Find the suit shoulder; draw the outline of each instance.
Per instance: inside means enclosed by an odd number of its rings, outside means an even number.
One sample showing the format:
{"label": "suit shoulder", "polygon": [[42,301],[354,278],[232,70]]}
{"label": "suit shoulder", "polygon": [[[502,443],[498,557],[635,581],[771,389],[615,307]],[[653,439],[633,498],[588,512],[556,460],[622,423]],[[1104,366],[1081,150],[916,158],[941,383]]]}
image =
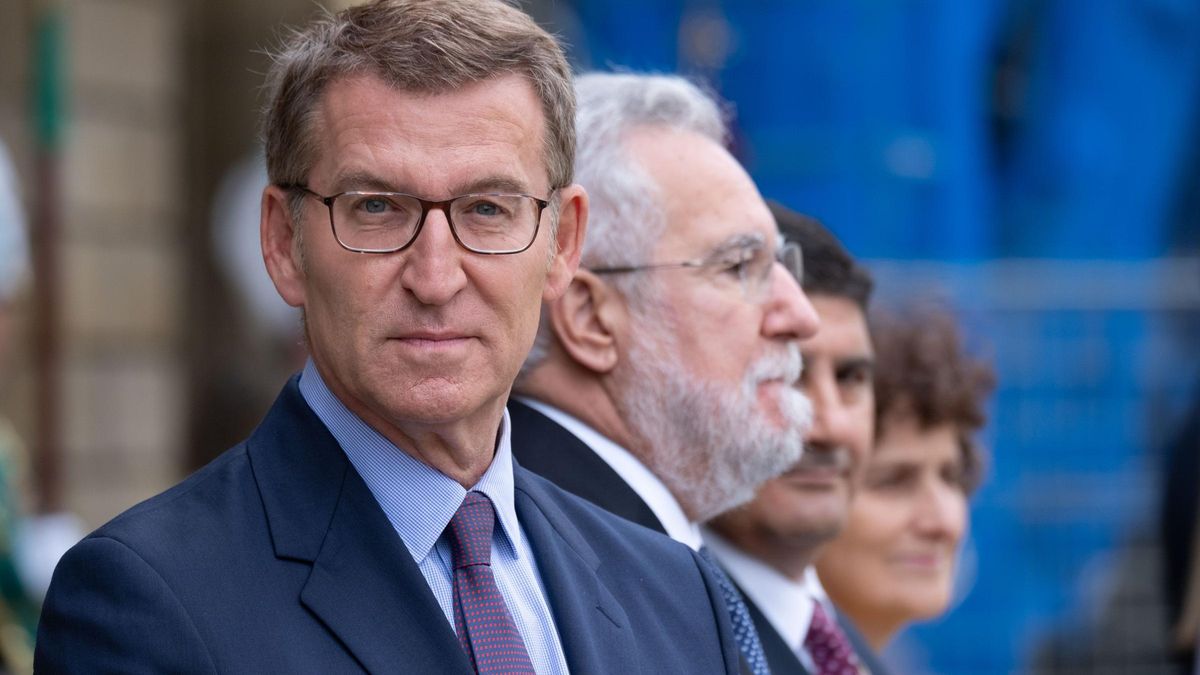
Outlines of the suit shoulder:
{"label": "suit shoulder", "polygon": [[685,653],[671,652],[677,645],[654,647],[653,652],[666,649],[680,664],[697,657],[709,664],[702,672],[722,672],[715,664],[724,663],[724,672],[736,672],[737,649],[730,632],[726,610],[712,579],[703,562],[693,550],[663,534],[629,521],[560,488],[549,481],[517,466],[516,480],[517,490],[526,494],[549,523],[583,560],[592,565],[608,590],[622,607],[640,641],[654,642],[650,634],[687,636]]}
{"label": "suit shoulder", "polygon": [[519,490],[523,484],[538,497],[549,500],[577,527],[588,532],[589,536],[626,542],[633,546],[672,551],[683,558],[691,549],[663,534],[621,517],[586,499],[564,489],[545,477],[523,468],[516,468],[523,478],[518,482]]}
{"label": "suit shoulder", "polygon": [[88,536],[110,538],[135,548],[139,541],[174,541],[191,529],[209,525],[232,524],[239,521],[238,514],[244,515],[243,500],[256,491],[251,475],[245,441],[230,449],[174,486],[131,507],[100,527]]}

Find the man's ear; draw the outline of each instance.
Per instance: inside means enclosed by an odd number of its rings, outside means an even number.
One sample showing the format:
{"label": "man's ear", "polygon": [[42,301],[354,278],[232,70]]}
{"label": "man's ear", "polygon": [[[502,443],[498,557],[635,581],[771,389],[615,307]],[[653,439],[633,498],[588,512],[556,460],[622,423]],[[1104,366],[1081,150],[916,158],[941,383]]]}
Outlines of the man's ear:
{"label": "man's ear", "polygon": [[585,269],[580,269],[560,298],[549,304],[549,320],[562,349],[580,366],[596,373],[603,374],[610,372],[619,361],[618,336],[628,326],[628,311],[623,297],[616,293],[596,275]]}
{"label": "man's ear", "polygon": [[268,272],[279,294],[290,306],[301,307],[305,305],[304,271],[301,263],[296,230],[299,224],[293,222],[288,192],[274,185],[270,185],[263,192],[260,223],[260,237],[263,257]]}
{"label": "man's ear", "polygon": [[559,297],[569,285],[578,267],[587,227],[588,211],[588,197],[583,187],[576,183],[559,190],[560,207],[556,243],[556,254],[551,262],[543,295],[543,300],[549,302]]}

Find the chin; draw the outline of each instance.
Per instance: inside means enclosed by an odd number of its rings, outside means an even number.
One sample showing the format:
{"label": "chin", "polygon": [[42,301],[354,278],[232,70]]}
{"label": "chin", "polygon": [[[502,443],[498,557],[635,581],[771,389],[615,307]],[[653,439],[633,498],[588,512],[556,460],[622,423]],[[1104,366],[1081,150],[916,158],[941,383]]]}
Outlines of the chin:
{"label": "chin", "polygon": [[389,408],[395,417],[426,424],[438,424],[463,418],[482,404],[482,397],[471,391],[461,383],[435,380],[422,382],[396,389],[391,397]]}
{"label": "chin", "polygon": [[[933,589],[922,591],[914,584],[909,586],[912,595],[900,602],[903,613],[910,617],[909,621],[927,621],[935,619],[944,614],[948,608],[950,601],[950,596],[948,591],[937,590]],[[898,584],[911,583],[899,580]]]}

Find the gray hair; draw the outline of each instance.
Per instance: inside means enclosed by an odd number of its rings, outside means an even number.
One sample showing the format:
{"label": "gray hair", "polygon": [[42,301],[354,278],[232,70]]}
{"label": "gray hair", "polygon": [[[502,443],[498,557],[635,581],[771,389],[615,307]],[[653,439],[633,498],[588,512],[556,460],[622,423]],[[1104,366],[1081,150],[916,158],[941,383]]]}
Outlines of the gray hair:
{"label": "gray hair", "polygon": [[[728,133],[725,114],[714,97],[686,79],[676,76],[623,73],[590,73],[576,77],[575,90],[577,102],[576,121],[577,152],[575,166],[576,181],[588,191],[590,208],[587,233],[580,264],[585,268],[647,262],[666,226],[658,185],[630,155],[627,140],[632,131],[647,128],[693,132],[725,145]],[[547,355],[552,331],[544,309],[534,346],[522,369],[522,375],[537,366]],[[615,275],[610,281],[615,288],[632,301],[643,295],[632,291],[654,282],[644,275]]]}
{"label": "gray hair", "polygon": [[423,93],[441,93],[507,73],[522,75],[531,83],[541,104],[546,126],[543,152],[552,189],[571,184],[574,155],[574,101],[569,68],[558,42],[522,11],[499,0],[377,0],[330,15],[323,16],[290,37],[275,57],[265,84],[268,102],[263,114],[261,133],[265,148],[269,178],[274,185],[303,184],[316,158],[317,139],[312,128],[317,104],[328,83],[340,77],[370,74],[401,90]]}

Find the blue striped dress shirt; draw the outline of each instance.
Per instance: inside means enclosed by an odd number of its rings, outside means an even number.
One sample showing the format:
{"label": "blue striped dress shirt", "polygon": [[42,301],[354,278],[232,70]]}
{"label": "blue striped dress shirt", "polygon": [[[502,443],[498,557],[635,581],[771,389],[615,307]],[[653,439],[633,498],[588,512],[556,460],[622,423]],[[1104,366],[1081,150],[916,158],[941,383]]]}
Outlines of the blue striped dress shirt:
{"label": "blue striped dress shirt", "polygon": [[[352,412],[329,390],[310,358],[302,374],[298,387],[310,407],[333,435],[382,508],[427,581],[449,624],[453,627],[453,581],[449,541],[441,535],[468,492],[459,483],[398,448]],[[494,530],[491,557],[494,576],[538,674],[567,674],[568,668],[536,562],[516,515],[509,415],[504,411],[494,461],[473,489],[487,495],[494,504],[500,526]]]}

